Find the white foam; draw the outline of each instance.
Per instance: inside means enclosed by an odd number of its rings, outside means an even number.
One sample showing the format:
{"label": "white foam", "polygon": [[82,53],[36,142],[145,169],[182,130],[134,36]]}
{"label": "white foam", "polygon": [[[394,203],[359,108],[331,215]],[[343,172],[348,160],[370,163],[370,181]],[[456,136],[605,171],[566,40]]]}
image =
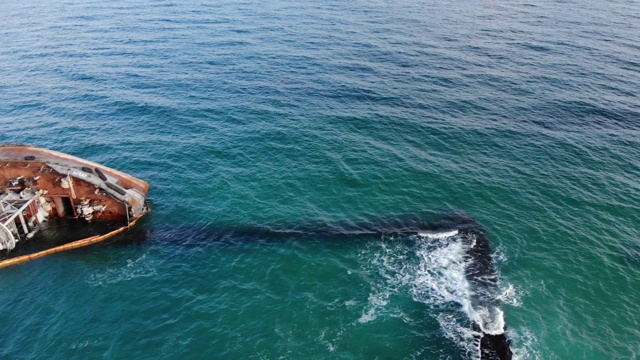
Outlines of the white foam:
{"label": "white foam", "polygon": [[417,249],[417,254],[421,260],[416,271],[413,290],[414,296],[419,297],[415,300],[431,303],[440,304],[447,302],[454,301],[464,305],[464,299],[470,299],[470,287],[465,275],[464,250],[460,241],[451,241],[439,247],[432,248],[423,244]]}
{"label": "white foam", "polygon": [[[420,232],[413,237],[416,242],[414,247],[402,246],[391,237],[383,237],[383,241],[377,245],[373,252],[367,251],[368,263],[384,280],[379,283],[374,283],[367,304],[364,308],[358,322],[365,323],[373,321],[378,317],[388,313],[387,305],[391,296],[401,291],[409,291],[415,301],[421,302],[433,308],[434,313],[444,335],[456,343],[466,354],[465,358],[480,358],[480,338],[482,333],[496,335],[504,333],[504,315],[500,307],[491,305],[492,300],[516,299],[516,290],[511,286],[504,290],[494,299],[486,299],[486,307],[480,307],[475,300],[481,294],[474,294],[472,285],[467,278],[466,269],[470,260],[466,254],[476,243],[475,238],[460,234],[458,229],[444,232]],[[478,325],[480,332],[474,331],[469,325],[469,321]],[[492,296],[490,290],[486,296]],[[458,305],[459,311],[453,310]]]}
{"label": "white foam", "polygon": [[505,249],[502,245],[499,245],[495,250],[492,257],[494,261],[494,264],[498,263],[503,264],[505,264],[508,260]]}
{"label": "white foam", "polygon": [[492,335],[499,335],[504,333],[504,329],[505,325],[503,311],[499,308],[494,306],[487,308],[481,308],[473,312],[477,315],[476,323],[478,323],[484,333]]}
{"label": "white foam", "polygon": [[508,284],[507,288],[503,289],[500,294],[496,298],[504,303],[512,306],[519,307],[522,305],[520,292],[515,290],[514,286],[512,284]]}
{"label": "white foam", "polygon": [[510,330],[508,333],[510,338],[514,340],[517,345],[512,347],[513,355],[513,360],[534,360],[543,359],[543,357],[537,349],[539,348],[538,344],[538,340],[529,329],[524,328],[517,332]]}
{"label": "white foam", "polygon": [[367,323],[372,321],[376,319],[375,308],[370,308],[367,312],[362,314],[361,316],[357,321],[360,323]]}
{"label": "white foam", "polygon": [[333,352],[337,349],[337,345],[333,342],[327,339],[327,335],[325,330],[323,330],[320,335],[316,339],[320,344],[324,345],[329,352]]}
{"label": "white foam", "polygon": [[[477,324],[485,334],[498,335],[504,333],[504,317],[503,312],[499,307],[493,306],[475,309],[472,300],[473,292],[470,284],[466,277],[467,260],[465,255],[469,248],[475,246],[475,238],[468,243],[463,242],[457,231],[437,233],[421,233],[416,252],[421,260],[416,270],[415,280],[412,292],[414,299],[435,307],[439,307],[451,303],[458,303],[468,319]],[[470,342],[472,331],[460,321],[454,324],[445,324],[440,316],[439,321],[446,336],[456,340],[465,351],[471,351],[471,349],[479,349],[474,342]]]}
{"label": "white foam", "polygon": [[354,299],[351,299],[346,301],[345,300],[344,305],[348,307],[352,307],[356,305],[357,305],[358,302]]}
{"label": "white foam", "polygon": [[458,234],[458,230],[450,230],[452,231],[442,232],[419,232],[418,235],[425,238],[434,239],[444,239],[449,238]]}
{"label": "white foam", "polygon": [[96,273],[89,275],[89,284],[93,286],[107,286],[108,284],[112,284],[130,280],[142,277],[151,277],[156,275],[156,267],[149,263],[146,259],[146,254],[134,260],[128,259],[125,265],[118,267],[110,268],[101,273]]}
{"label": "white foam", "polygon": [[480,339],[481,333],[474,331],[468,327],[463,325],[459,318],[453,314],[449,313],[442,313],[437,315],[436,319],[445,336],[460,347],[465,354],[463,358],[470,359],[480,359]]}
{"label": "white foam", "polygon": [[369,307],[367,311],[362,314],[362,315],[358,320],[359,323],[366,323],[374,320],[378,317],[376,316],[377,309],[384,308],[389,302],[390,290],[383,290],[376,293],[370,294],[368,304]]}

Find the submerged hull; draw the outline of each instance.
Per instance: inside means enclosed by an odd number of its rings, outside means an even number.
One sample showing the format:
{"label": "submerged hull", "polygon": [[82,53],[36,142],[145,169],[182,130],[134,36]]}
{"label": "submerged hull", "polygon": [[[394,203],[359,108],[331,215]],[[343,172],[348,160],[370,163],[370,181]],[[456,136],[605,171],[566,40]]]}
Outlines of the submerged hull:
{"label": "submerged hull", "polygon": [[[81,222],[104,221],[123,223],[125,229],[131,226],[141,217],[149,212],[146,197],[149,186],[146,182],[129,175],[102,165],[70,155],[46,149],[20,145],[0,145],[0,250],[11,250],[20,242],[32,237],[38,230],[40,224],[51,218],[78,219],[78,226],[82,226]],[[1,266],[7,260],[0,262]]]}

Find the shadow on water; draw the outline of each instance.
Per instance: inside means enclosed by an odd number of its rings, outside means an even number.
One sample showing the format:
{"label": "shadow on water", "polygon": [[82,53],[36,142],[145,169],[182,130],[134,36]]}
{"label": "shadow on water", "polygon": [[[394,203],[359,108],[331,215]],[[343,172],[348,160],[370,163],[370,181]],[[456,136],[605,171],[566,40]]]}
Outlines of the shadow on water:
{"label": "shadow on water", "polygon": [[257,241],[285,241],[290,239],[319,238],[334,242],[345,241],[369,241],[373,238],[387,239],[392,238],[396,241],[416,242],[416,237],[432,237],[434,242],[447,242],[441,236],[452,238],[464,249],[464,274],[471,290],[469,300],[472,310],[466,309],[467,317],[463,324],[474,333],[477,354],[482,359],[512,359],[512,352],[510,342],[505,333],[501,302],[497,296],[498,280],[492,258],[490,245],[484,230],[475,220],[460,214],[450,214],[430,219],[410,217],[387,219],[377,219],[366,223],[318,224],[291,224],[219,227],[210,224],[201,226],[181,226],[169,228],[155,228],[147,234],[149,241],[167,246],[188,247],[205,247],[215,243],[239,243]]}
{"label": "shadow on water", "polygon": [[[464,321],[464,325],[475,333],[475,342],[481,359],[512,359],[512,353],[509,341],[505,334],[502,319],[501,303],[496,296],[498,281],[492,259],[490,246],[484,230],[477,222],[466,216],[458,214],[450,214],[437,218],[428,219],[413,217],[398,217],[391,219],[377,219],[364,223],[354,223],[309,225],[291,224],[217,227],[211,224],[199,226],[154,227],[150,229],[146,221],[133,228],[106,241],[95,246],[127,246],[143,242],[160,245],[164,247],[205,247],[215,243],[239,243],[255,241],[281,241],[290,239],[319,238],[329,241],[369,241],[373,238],[387,239],[392,238],[396,241],[405,241],[415,243],[416,236],[444,242],[443,234],[455,233],[455,239],[464,249],[464,274],[472,291],[469,300],[473,309],[494,309],[500,316],[499,328],[492,328],[484,318],[478,316],[479,312],[466,310],[468,319]],[[123,223],[103,222],[86,223],[82,220],[79,226],[78,220],[53,220],[44,224],[38,233],[32,239],[21,241],[16,249],[7,255],[13,257],[35,252],[90,236],[101,234],[122,227]],[[7,254],[1,256],[6,259]]]}
{"label": "shadow on water", "polygon": [[262,224],[243,226],[218,226],[214,224],[192,225],[182,225],[170,227],[155,227],[149,231],[149,240],[162,242],[167,245],[206,245],[212,242],[234,242],[260,238],[264,241],[277,241],[294,237],[309,237],[342,240],[347,239],[351,241],[359,239],[369,239],[373,236],[379,236],[389,234],[414,234],[420,231],[436,232],[454,229],[462,230],[467,229],[483,230],[476,221],[462,214],[454,213],[431,218],[408,216],[399,216],[392,218],[380,218],[362,222],[289,224],[285,223],[277,224]]}

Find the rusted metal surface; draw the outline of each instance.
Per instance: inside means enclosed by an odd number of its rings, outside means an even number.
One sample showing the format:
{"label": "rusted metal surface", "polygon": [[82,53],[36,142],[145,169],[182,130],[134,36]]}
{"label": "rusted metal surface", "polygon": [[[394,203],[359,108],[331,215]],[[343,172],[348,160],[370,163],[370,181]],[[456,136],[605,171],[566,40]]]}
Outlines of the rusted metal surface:
{"label": "rusted metal surface", "polygon": [[[29,232],[37,230],[37,224],[49,218],[81,218],[87,221],[99,220],[110,221],[125,221],[131,225],[150,210],[145,202],[149,186],[146,182],[124,173],[90,161],[56,151],[24,145],[0,144],[0,197],[7,203],[25,201],[37,197],[37,201],[29,201],[33,204],[20,210],[19,214],[10,217],[9,210],[0,209],[0,215],[7,219],[4,232],[11,231],[18,241]],[[24,218],[29,220],[27,225]]]}
{"label": "rusted metal surface", "polygon": [[[96,169],[109,180],[104,187],[109,185],[116,186],[123,190],[135,190],[140,196],[133,200],[144,202],[149,186],[146,182],[111,168],[69,155],[50,150],[27,146],[13,145],[0,145],[0,189],[11,180],[22,176],[26,179],[38,179],[32,184],[38,189],[47,191],[46,197],[55,203],[57,210],[56,217],[63,213],[60,208],[61,202],[55,198],[69,198],[75,215],[78,216],[76,208],[88,199],[97,206],[105,206],[105,210],[96,215],[95,219],[108,220],[127,220],[127,209],[121,196],[113,192],[98,187],[94,184],[76,177],[72,177],[72,185],[66,188],[62,186],[63,179],[69,175],[68,173],[61,173],[53,169],[70,169],[80,176],[84,173],[88,176],[97,177]],[[134,217],[145,211],[139,211]],[[139,208],[145,204],[138,204]]]}
{"label": "rusted metal surface", "polygon": [[[93,169],[97,168],[106,175],[117,179],[119,185],[124,188],[130,188],[135,189],[146,196],[149,188],[149,183],[122,172],[81,158],[55,151],[41,148],[23,145],[4,145],[0,144],[0,162],[9,161],[14,161],[26,163],[51,163],[70,166],[80,169],[83,167]],[[26,161],[25,158],[30,156],[34,157],[34,160]]]}
{"label": "rusted metal surface", "polygon": [[68,198],[72,205],[73,215],[77,216],[76,207],[81,204],[83,198],[96,202],[96,204],[105,205],[106,209],[100,215],[99,219],[115,221],[126,218],[126,208],[123,203],[103,192],[96,192],[96,187],[92,184],[81,181],[73,181],[73,194],[71,188],[63,188],[60,181],[67,176],[54,171],[44,163],[40,162],[8,162],[0,157],[0,184],[6,184],[11,179],[22,177],[29,179],[40,177],[32,184],[38,189],[47,191],[45,197],[54,203],[56,211],[53,215],[59,217],[71,215],[69,214],[65,215],[61,200],[63,198]]}

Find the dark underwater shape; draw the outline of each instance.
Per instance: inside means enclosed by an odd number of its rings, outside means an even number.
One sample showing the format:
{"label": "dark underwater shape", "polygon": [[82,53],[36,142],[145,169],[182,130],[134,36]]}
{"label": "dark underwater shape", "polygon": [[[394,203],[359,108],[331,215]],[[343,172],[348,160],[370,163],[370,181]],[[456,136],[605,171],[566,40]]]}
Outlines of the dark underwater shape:
{"label": "dark underwater shape", "polygon": [[[458,234],[466,248],[465,259],[465,276],[472,289],[471,304],[474,309],[489,309],[489,316],[496,317],[496,312],[500,312],[499,316],[502,321],[501,304],[496,295],[498,281],[491,254],[491,248],[482,228],[472,220],[460,218],[462,222],[457,226],[450,225],[437,231],[458,230]],[[499,323],[500,329],[488,329],[489,325],[484,326],[473,319],[468,319],[472,321],[471,329],[480,334],[479,340],[480,348],[480,358],[484,360],[510,360],[513,356],[509,341],[504,331],[504,325]]]}
{"label": "dark underwater shape", "polygon": [[[473,219],[458,215],[452,215],[436,219],[426,220],[395,218],[391,220],[380,219],[363,224],[305,225],[265,225],[249,227],[217,228],[213,226],[182,226],[171,228],[155,228],[145,231],[143,226],[131,230],[113,241],[118,244],[144,241],[161,242],[163,246],[192,247],[205,247],[214,243],[235,243],[255,241],[278,241],[295,238],[315,237],[335,241],[347,240],[351,241],[370,240],[372,236],[380,235],[382,239],[388,234],[401,241],[414,242],[416,234],[439,234],[457,232],[456,237],[464,244],[465,254],[465,276],[472,290],[471,305],[475,309],[500,309],[501,303],[496,296],[497,285],[498,281],[491,255],[491,248],[483,230]],[[486,332],[487,324],[480,324],[467,314],[471,330],[481,335],[476,339],[479,346],[480,358],[487,360],[507,360],[513,358],[509,341],[502,327]],[[76,234],[78,228],[73,222],[60,220],[49,222],[42,232],[51,241],[68,240],[69,236],[86,236],[85,232]],[[97,222],[81,228],[86,231],[98,231],[109,224]],[[31,241],[32,246],[37,246],[38,241]]]}
{"label": "dark underwater shape", "polygon": [[[465,275],[472,289],[471,302],[474,309],[488,309],[501,312],[501,302],[496,296],[498,280],[492,258],[490,244],[481,226],[474,220],[459,213],[429,220],[410,218],[379,219],[363,224],[334,224],[330,226],[322,225],[260,225],[247,227],[217,228],[206,226],[199,228],[186,226],[168,229],[154,229],[148,236],[151,241],[162,241],[165,245],[186,246],[205,246],[214,242],[242,242],[255,240],[268,241],[275,241],[298,237],[319,237],[334,240],[345,238],[352,240],[369,238],[373,235],[414,235],[424,233],[443,233],[455,231],[465,247]],[[483,325],[469,318],[471,330],[480,334],[478,341],[481,360],[510,360],[513,355],[509,341],[503,328],[490,330],[484,329]]]}
{"label": "dark underwater shape", "polygon": [[[497,286],[497,278],[491,255],[491,251],[488,240],[481,229],[468,229],[462,232],[475,243],[469,249],[466,254],[469,261],[465,270],[467,279],[471,284],[474,289],[474,294],[472,297],[472,303],[476,306],[500,308],[500,301],[496,298],[495,290]],[[509,342],[504,331],[498,334],[484,333],[478,323],[473,323],[473,330],[483,333],[480,340],[481,359],[492,360],[507,360],[512,359],[512,353]]]}
{"label": "dark underwater shape", "polygon": [[481,350],[481,359],[492,360],[505,360],[512,359],[513,354],[512,353],[509,342],[505,334],[496,335],[484,334],[480,340],[481,342],[480,348]]}

